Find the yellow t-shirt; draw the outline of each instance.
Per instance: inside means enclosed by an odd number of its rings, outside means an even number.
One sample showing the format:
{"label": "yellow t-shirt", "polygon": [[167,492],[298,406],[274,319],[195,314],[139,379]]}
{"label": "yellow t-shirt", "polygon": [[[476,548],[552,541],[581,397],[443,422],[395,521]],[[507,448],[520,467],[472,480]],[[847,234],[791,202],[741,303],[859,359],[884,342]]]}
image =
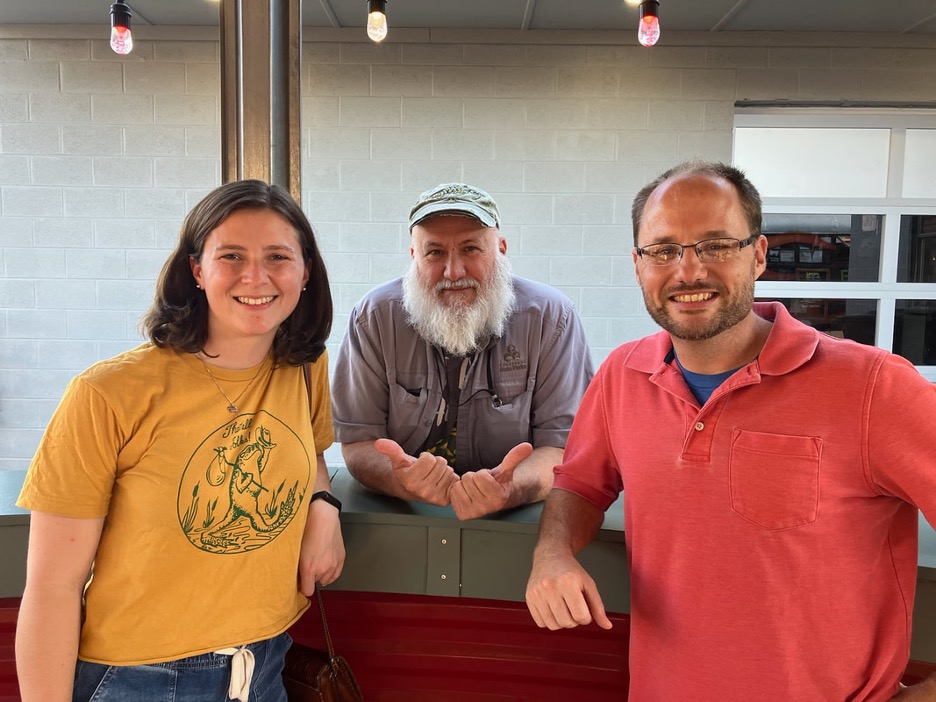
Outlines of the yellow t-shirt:
{"label": "yellow t-shirt", "polygon": [[334,441],[325,354],[312,367],[312,409],[301,367],[273,366],[269,359],[256,368],[238,371],[211,367],[211,373],[239,409],[234,415],[203,365],[194,355],[146,344],[94,366],[72,380],[48,426],[28,472],[17,504],[22,508],[81,518],[106,517],[86,598],[79,657],[99,664],[126,665],[166,661],[269,638],[287,629],[309,605],[298,589],[298,557],[316,470],[316,456]]}

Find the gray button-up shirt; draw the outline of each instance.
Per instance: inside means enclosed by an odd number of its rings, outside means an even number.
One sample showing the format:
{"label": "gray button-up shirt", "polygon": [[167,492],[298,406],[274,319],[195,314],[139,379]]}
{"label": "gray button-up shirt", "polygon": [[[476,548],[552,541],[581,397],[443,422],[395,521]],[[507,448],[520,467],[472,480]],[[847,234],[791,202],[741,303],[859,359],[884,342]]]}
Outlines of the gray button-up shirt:
{"label": "gray button-up shirt", "polygon": [[[473,356],[458,406],[456,450],[459,472],[496,467],[511,448],[525,440],[536,446],[564,447],[575,413],[594,371],[584,331],[570,299],[551,286],[513,276],[516,303],[502,338],[491,339],[485,349]],[[390,437],[412,456],[418,454],[436,420],[445,389],[445,365],[441,351],[427,343],[407,322],[402,303],[401,278],[371,290],[354,308],[337,359],[332,386],[333,410],[337,441],[346,443]]]}

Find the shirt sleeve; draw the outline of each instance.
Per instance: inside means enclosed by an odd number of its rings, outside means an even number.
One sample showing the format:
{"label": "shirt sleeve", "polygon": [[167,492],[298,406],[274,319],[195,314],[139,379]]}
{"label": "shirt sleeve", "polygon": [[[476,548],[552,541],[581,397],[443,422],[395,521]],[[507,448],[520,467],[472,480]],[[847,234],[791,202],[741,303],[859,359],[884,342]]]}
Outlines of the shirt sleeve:
{"label": "shirt sleeve", "polygon": [[389,407],[389,388],[384,358],[381,349],[379,336],[371,326],[371,321],[357,306],[350,315],[348,328],[340,346],[333,379],[332,403],[336,439],[343,444],[386,437]]}
{"label": "shirt sleeve", "polygon": [[864,452],[867,457],[867,469],[870,481],[883,493],[896,496],[920,509],[929,523],[936,528],[936,453],[932,450],[936,443],[936,386],[920,375],[916,368],[903,358],[890,354],[885,354],[875,375],[868,398],[868,422],[863,432]]}
{"label": "shirt sleeve", "polygon": [[316,453],[322,453],[333,444],[335,439],[328,374],[328,355],[326,350],[314,363],[310,364],[311,382],[311,401],[310,410],[312,427]]}
{"label": "shirt sleeve", "polygon": [[575,493],[587,500],[603,511],[607,510],[620,494],[622,487],[621,473],[610,445],[609,413],[606,407],[603,385],[606,380],[606,368],[602,367],[588,387],[572,427],[562,464],[555,468],[554,487]]}
{"label": "shirt sleeve", "polygon": [[28,470],[17,504],[22,509],[46,512],[77,518],[98,518],[106,515],[117,474],[118,455],[123,441],[120,428],[114,410],[95,389],[79,375],[70,382],[48,425]]}
{"label": "shirt sleeve", "polygon": [[550,330],[551,338],[544,339],[531,408],[531,422],[534,447],[545,446],[565,447],[573,421],[587,387],[594,374],[589,348],[582,323],[571,302],[566,302],[555,326]]}

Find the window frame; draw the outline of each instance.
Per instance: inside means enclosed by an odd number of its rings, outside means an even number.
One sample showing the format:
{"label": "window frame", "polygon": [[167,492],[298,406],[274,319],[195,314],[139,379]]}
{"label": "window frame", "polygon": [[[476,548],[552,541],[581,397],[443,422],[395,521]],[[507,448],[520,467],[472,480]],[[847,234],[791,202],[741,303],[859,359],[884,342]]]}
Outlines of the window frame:
{"label": "window frame", "polygon": [[[821,281],[757,281],[754,294],[758,298],[790,298],[869,299],[877,301],[876,346],[892,352],[897,300],[936,300],[936,285],[929,283],[897,283],[900,224],[901,216],[936,215],[936,198],[902,198],[905,142],[907,129],[936,129],[936,109],[819,108],[799,107],[747,107],[737,106],[733,128],[850,128],[886,128],[890,130],[890,154],[887,178],[887,195],[881,198],[763,197],[764,214],[808,214],[883,215],[879,282]],[[916,366],[923,376],[936,383],[936,366]]]}

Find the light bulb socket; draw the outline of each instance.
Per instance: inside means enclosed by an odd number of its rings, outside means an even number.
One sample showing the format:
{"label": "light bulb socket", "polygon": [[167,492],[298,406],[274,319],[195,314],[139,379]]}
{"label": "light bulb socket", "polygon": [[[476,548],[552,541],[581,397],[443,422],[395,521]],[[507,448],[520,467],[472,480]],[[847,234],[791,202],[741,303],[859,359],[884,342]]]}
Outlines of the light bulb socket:
{"label": "light bulb socket", "polygon": [[368,0],[368,14],[378,12],[386,15],[386,8],[387,0]]}
{"label": "light bulb socket", "polygon": [[122,27],[130,29],[131,25],[131,8],[122,0],[118,0],[110,6],[111,24],[112,27]]}
{"label": "light bulb socket", "polygon": [[659,9],[660,4],[658,0],[644,0],[639,4],[641,21],[644,17],[658,17]]}

